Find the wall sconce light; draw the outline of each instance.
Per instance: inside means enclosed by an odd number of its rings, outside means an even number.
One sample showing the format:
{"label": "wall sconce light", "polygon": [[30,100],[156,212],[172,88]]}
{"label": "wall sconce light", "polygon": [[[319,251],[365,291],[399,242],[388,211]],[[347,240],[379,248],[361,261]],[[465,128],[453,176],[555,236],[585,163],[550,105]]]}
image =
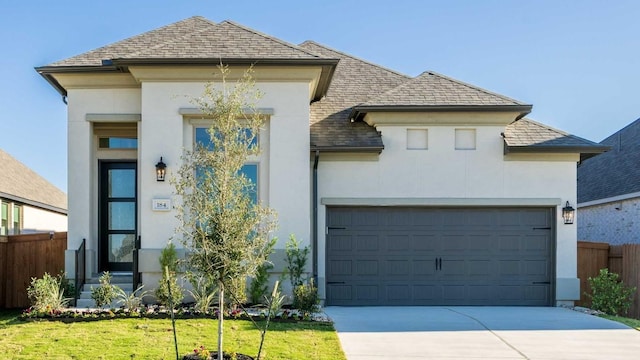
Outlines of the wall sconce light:
{"label": "wall sconce light", "polygon": [[567,200],[565,207],[562,208],[562,216],[564,220],[564,224],[573,224],[574,220],[575,209],[574,208],[570,206],[569,202]]}
{"label": "wall sconce light", "polygon": [[166,164],[162,161],[162,157],[161,157],[159,162],[155,165],[156,171],[156,178],[158,182],[162,182],[165,181],[166,169]]}

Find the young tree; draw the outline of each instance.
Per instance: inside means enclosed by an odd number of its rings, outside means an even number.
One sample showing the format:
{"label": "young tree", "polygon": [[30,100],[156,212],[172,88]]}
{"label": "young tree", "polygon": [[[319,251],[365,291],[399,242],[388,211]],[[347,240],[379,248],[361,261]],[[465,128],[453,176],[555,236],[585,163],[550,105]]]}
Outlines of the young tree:
{"label": "young tree", "polygon": [[254,276],[259,266],[265,262],[269,254],[270,233],[275,227],[275,213],[270,209],[263,206],[251,196],[256,187],[241,171],[248,158],[260,154],[259,145],[256,140],[265,119],[256,111],[255,104],[262,95],[255,87],[251,68],[236,82],[227,82],[230,68],[220,65],[221,80],[217,88],[215,83],[207,84],[201,97],[192,100],[202,111],[205,119],[210,119],[208,144],[195,144],[193,151],[185,151],[177,177],[173,182],[178,199],[177,214],[180,224],[176,232],[181,235],[183,243],[188,251],[187,264],[193,271],[209,277],[218,284],[219,296],[218,335],[218,359],[223,357],[223,318],[225,298],[225,289],[229,289],[234,280]]}

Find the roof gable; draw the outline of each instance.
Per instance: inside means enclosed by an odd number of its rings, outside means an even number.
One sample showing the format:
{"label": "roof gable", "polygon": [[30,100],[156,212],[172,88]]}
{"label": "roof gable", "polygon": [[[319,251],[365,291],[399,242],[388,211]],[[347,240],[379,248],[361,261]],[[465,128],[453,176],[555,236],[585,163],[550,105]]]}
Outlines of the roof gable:
{"label": "roof gable", "polygon": [[527,105],[518,101],[489,91],[436,73],[431,71],[426,71],[414,78],[413,78],[394,88],[368,100],[361,105],[364,106],[463,106],[504,105],[508,106],[515,105]]}
{"label": "roof gable", "polygon": [[638,119],[601,141],[600,145],[612,147],[610,151],[581,163],[578,169],[578,203],[581,203],[633,193],[640,192],[640,151],[640,119]]}
{"label": "roof gable", "polygon": [[67,198],[66,194],[29,168],[13,157],[4,151],[0,149],[0,197],[9,197],[15,200],[46,208],[53,208],[59,212],[66,212],[67,206]]}

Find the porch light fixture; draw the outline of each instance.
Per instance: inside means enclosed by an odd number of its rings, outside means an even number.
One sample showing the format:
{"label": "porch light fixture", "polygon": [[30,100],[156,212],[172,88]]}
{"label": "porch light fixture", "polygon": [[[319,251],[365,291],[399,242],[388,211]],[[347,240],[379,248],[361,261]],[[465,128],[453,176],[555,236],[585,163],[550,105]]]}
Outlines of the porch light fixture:
{"label": "porch light fixture", "polygon": [[166,169],[166,164],[162,161],[162,157],[161,157],[159,162],[155,165],[156,171],[156,178],[158,182],[162,182],[165,181]]}
{"label": "porch light fixture", "polygon": [[567,200],[565,207],[562,208],[562,215],[564,222],[564,224],[573,224],[574,220],[575,209],[570,205],[568,201]]}

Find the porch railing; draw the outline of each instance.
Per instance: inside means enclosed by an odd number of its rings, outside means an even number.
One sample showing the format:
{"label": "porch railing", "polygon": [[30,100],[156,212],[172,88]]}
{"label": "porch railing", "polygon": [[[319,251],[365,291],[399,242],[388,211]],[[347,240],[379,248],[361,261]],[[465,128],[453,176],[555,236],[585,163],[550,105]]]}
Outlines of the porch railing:
{"label": "porch railing", "polygon": [[83,238],[82,242],[78,249],[75,250],[75,280],[76,298],[80,293],[85,283],[86,275],[86,239]]}
{"label": "porch railing", "polygon": [[134,290],[140,285],[141,281],[141,276],[139,270],[139,264],[138,260],[139,250],[141,246],[141,238],[142,237],[138,236],[135,242],[135,246],[133,252],[133,265],[132,263],[133,270],[132,268],[133,274],[133,290]]}

